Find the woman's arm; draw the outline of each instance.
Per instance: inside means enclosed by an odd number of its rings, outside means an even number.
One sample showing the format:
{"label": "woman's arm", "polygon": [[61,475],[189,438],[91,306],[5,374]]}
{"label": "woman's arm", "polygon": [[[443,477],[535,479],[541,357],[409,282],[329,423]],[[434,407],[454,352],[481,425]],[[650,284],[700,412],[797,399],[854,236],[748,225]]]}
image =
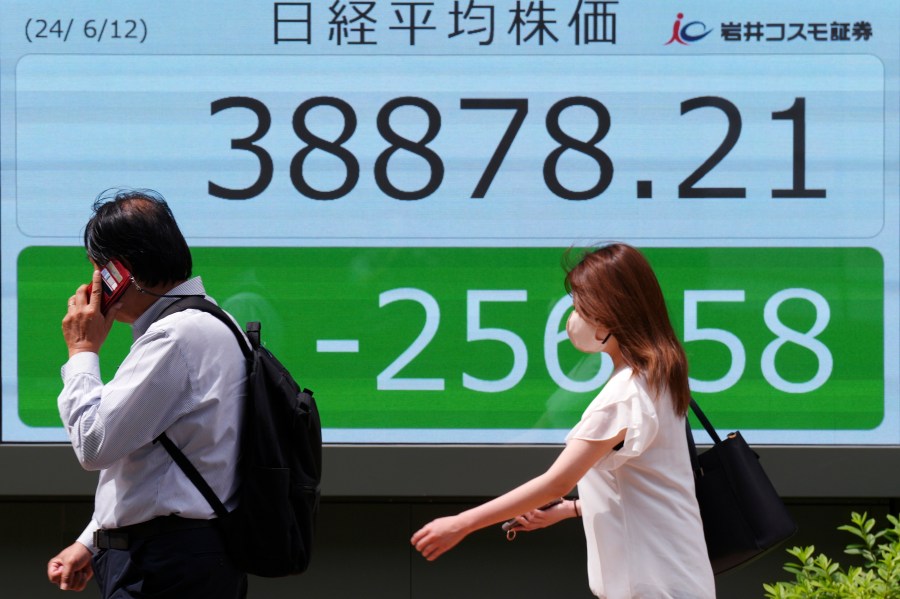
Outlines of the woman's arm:
{"label": "woman's arm", "polygon": [[532,511],[568,493],[591,467],[626,437],[624,428],[613,438],[601,441],[571,440],[557,459],[546,472],[501,496],[486,503],[456,515],[437,519],[426,525],[413,535],[411,542],[424,557],[431,561],[455,546],[469,534],[480,529]]}

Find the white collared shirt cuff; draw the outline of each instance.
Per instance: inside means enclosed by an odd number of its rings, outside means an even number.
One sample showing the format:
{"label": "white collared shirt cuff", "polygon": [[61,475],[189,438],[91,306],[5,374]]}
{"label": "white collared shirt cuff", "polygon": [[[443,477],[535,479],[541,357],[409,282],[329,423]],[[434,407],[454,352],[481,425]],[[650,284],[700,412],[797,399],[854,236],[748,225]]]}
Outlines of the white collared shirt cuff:
{"label": "white collared shirt cuff", "polygon": [[92,553],[96,553],[97,549],[93,543],[93,533],[100,527],[94,519],[91,520],[83,532],[78,536],[76,540],[87,547]]}
{"label": "white collared shirt cuff", "polygon": [[99,354],[92,352],[85,351],[74,354],[63,366],[61,370],[61,374],[64,381],[79,374],[87,374],[99,377],[100,375]]}

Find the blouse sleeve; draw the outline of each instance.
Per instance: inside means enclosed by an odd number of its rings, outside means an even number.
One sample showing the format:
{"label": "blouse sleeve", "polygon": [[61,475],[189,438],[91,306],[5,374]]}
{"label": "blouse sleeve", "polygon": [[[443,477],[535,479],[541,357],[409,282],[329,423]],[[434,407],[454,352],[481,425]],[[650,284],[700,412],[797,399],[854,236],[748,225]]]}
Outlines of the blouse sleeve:
{"label": "blouse sleeve", "polygon": [[565,440],[578,439],[593,441],[607,440],[615,437],[622,429],[626,431],[623,445],[619,450],[613,451],[599,461],[595,467],[604,470],[612,470],[619,467],[631,458],[641,455],[653,441],[658,431],[658,417],[651,398],[641,388],[634,388],[627,394],[596,406],[592,404],[584,414],[581,420],[569,434]]}

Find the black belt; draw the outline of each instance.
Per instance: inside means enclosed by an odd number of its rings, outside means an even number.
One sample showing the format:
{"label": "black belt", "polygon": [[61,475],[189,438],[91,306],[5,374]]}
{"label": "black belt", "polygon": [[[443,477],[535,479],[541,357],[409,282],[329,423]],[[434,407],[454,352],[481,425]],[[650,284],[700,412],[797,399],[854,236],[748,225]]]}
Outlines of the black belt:
{"label": "black belt", "polygon": [[99,529],[93,532],[93,543],[96,549],[107,549],[128,550],[132,543],[152,537],[171,532],[204,528],[214,526],[214,520],[188,519],[171,515],[169,516],[161,516],[145,522],[113,529]]}

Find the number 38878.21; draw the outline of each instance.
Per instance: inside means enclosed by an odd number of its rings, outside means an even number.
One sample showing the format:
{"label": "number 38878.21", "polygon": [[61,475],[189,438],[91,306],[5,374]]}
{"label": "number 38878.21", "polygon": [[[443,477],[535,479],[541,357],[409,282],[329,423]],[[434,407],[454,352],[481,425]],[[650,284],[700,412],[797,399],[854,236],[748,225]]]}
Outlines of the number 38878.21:
{"label": "number 38878.21", "polygon": [[[551,105],[545,117],[545,129],[556,145],[546,155],[542,168],[543,182],[554,195],[567,200],[589,200],[600,196],[612,183],[614,172],[613,159],[598,145],[610,131],[612,120],[607,107],[594,97],[575,96],[563,98]],[[379,109],[376,119],[377,130],[387,145],[375,158],[373,169],[375,183],[385,195],[398,200],[421,200],[436,193],[444,179],[445,166],[441,157],[429,144],[437,138],[442,126],[442,114],[433,103],[421,97],[405,96],[391,99]],[[295,153],[290,163],[290,178],[296,190],[304,196],[316,200],[335,200],[346,196],[358,185],[361,169],[359,159],[346,145],[358,128],[357,114],[348,102],[337,97],[319,96],[304,101],[294,111],[292,125],[296,136],[306,144]],[[260,143],[271,127],[272,117],[267,105],[254,97],[230,96],[211,102],[211,115],[233,108],[246,108],[256,115],[257,127],[250,136],[231,139],[231,148],[252,153],[258,161],[258,177],[249,187],[231,188],[208,181],[208,192],[211,196],[233,200],[246,200],[262,194],[274,178],[274,160]],[[727,132],[714,152],[678,185],[678,198],[746,198],[746,187],[703,187],[698,183],[720,163],[737,143],[743,126],[740,111],[730,100],[716,96],[701,96],[681,102],[681,115],[703,108],[716,109],[727,117]],[[530,102],[524,98],[462,98],[459,109],[466,111],[511,111],[512,115],[471,194],[471,198],[485,198],[528,114]],[[793,122],[792,188],[772,190],[772,198],[824,198],[826,189],[807,189],[805,151],[806,98],[798,97],[789,109],[772,113],[772,119]],[[404,189],[390,178],[389,163],[398,152],[406,152],[418,158],[426,172],[427,181],[420,188]],[[307,175],[307,161],[314,152],[324,153],[343,164],[343,181],[327,190],[314,186]],[[574,189],[560,180],[560,161],[567,151],[581,154],[598,166],[589,170],[597,175],[584,188]],[[391,125],[392,114],[403,107],[418,110],[426,117],[426,130],[419,139],[410,139],[397,132]],[[308,122],[312,111],[321,108],[336,111],[340,118],[341,131],[333,140],[313,134]],[[576,137],[565,132],[559,122],[565,110],[578,107],[594,114],[596,124]]]}

